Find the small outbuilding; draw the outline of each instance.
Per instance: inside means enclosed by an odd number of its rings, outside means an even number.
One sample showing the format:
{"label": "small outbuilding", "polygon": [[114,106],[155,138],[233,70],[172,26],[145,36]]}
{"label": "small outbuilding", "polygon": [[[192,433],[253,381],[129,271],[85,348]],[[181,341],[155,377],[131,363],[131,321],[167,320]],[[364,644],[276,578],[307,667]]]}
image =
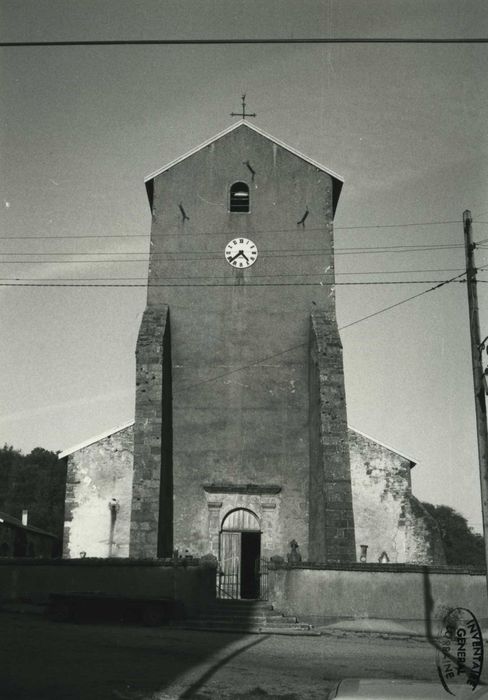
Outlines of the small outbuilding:
{"label": "small outbuilding", "polygon": [[28,524],[6,513],[0,511],[0,558],[52,558],[56,556],[59,549],[59,538],[49,532]]}

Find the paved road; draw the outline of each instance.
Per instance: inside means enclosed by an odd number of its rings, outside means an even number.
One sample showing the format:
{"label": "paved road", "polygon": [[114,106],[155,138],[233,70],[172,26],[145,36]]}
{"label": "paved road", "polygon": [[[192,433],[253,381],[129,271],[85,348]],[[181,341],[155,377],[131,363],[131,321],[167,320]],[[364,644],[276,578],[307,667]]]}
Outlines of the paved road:
{"label": "paved road", "polygon": [[278,698],[290,700],[323,698],[335,680],[348,676],[409,678],[437,680],[434,650],[426,642],[348,637],[302,637],[250,635],[102,624],[97,625],[56,623],[37,616],[2,612],[0,616],[0,699],[5,700],[166,700],[172,698],[226,699],[235,698],[241,700]]}

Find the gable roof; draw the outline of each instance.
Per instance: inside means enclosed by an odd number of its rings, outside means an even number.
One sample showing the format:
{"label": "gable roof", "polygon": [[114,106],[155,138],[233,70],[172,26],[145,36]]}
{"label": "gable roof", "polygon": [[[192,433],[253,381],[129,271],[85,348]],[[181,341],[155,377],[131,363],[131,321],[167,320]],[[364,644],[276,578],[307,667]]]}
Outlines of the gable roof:
{"label": "gable roof", "polygon": [[412,468],[417,464],[417,460],[394,448],[359,430],[348,425],[348,429],[360,435],[370,441],[403,458],[410,462],[411,468]]}
{"label": "gable roof", "polygon": [[82,449],[122,431],[134,425],[134,419],[102,433],[86,440],[59,453],[58,455],[58,459],[62,459]]}
{"label": "gable roof", "polygon": [[[134,425],[135,421],[131,420],[115,428],[108,430],[101,434],[91,438],[77,445],[67,449],[58,455],[58,459],[61,459],[85,447],[87,447],[101,440],[111,436],[128,428]],[[410,461],[412,468],[417,462],[417,461],[394,448],[382,442],[371,436],[348,425],[348,429],[356,433],[394,453]]]}
{"label": "gable roof", "polygon": [[342,187],[344,181],[343,177],[309,157],[269,134],[253,124],[245,120],[240,120],[227,128],[179,157],[168,163],[149,175],[144,179],[149,202],[152,209],[153,189],[153,180],[159,175],[231,132],[239,128],[244,127],[248,128],[320,170],[330,175],[333,183],[333,210],[335,211]]}

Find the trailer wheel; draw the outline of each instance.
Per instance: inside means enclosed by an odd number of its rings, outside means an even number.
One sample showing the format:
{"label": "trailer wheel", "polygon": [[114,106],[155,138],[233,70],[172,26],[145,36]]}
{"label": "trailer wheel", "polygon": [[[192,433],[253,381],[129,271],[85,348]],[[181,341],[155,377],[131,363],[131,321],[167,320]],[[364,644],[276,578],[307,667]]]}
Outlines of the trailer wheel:
{"label": "trailer wheel", "polygon": [[74,611],[73,606],[69,602],[62,600],[58,600],[51,603],[48,610],[48,618],[56,622],[65,622],[69,621],[73,619]]}
{"label": "trailer wheel", "polygon": [[167,622],[167,615],[164,606],[159,605],[154,603],[149,603],[143,606],[141,616],[143,624],[147,626],[159,626]]}

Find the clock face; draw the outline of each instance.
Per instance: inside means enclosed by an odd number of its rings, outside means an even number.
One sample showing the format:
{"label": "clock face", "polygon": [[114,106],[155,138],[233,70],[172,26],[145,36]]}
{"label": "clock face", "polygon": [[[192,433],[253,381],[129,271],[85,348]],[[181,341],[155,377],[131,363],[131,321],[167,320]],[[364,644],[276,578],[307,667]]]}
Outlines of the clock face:
{"label": "clock face", "polygon": [[257,260],[258,252],[256,245],[251,240],[244,238],[235,238],[228,243],[225,249],[225,256],[228,262],[231,266],[239,269],[242,268],[248,268]]}

